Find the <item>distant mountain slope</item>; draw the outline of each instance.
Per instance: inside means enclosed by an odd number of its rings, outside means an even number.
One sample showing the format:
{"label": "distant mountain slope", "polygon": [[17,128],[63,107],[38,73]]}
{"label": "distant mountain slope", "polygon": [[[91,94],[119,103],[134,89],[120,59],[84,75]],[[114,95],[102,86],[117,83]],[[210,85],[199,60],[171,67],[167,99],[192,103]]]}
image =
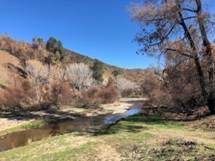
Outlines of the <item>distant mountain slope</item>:
{"label": "distant mountain slope", "polygon": [[[51,52],[46,50],[45,45],[37,46],[35,48],[35,44],[31,43],[33,44],[23,42],[19,42],[10,38],[10,37],[1,36],[0,39],[0,73],[1,75],[0,80],[0,84],[6,84],[10,82],[11,72],[15,72],[15,74],[17,74],[16,72],[21,71],[25,65],[26,62],[33,59],[45,64],[47,63],[47,58],[52,54]],[[100,62],[103,64],[104,70],[104,77],[106,80],[113,76],[113,73],[116,72],[131,80],[135,82],[138,82],[144,78],[144,70],[133,70],[125,69],[110,65],[103,62]],[[95,61],[99,61],[86,56],[85,56],[79,53],[66,49],[65,48],[65,53],[63,59],[60,61],[64,64],[77,63],[85,63],[91,66],[93,65]]]}

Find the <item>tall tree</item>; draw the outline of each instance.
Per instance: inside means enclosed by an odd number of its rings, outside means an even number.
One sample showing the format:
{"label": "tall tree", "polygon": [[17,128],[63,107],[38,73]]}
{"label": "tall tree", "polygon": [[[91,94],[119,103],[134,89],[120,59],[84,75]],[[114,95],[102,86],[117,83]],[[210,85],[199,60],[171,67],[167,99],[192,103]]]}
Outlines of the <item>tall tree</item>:
{"label": "tall tree", "polygon": [[206,15],[208,15],[204,13],[202,9],[202,5],[201,0],[195,0],[196,2],[197,8],[192,12],[196,12],[197,18],[198,23],[202,39],[203,45],[203,52],[207,55],[208,71],[209,86],[208,88],[210,89],[208,93],[208,105],[210,109],[211,112],[212,110],[212,113],[215,113],[215,109],[214,108],[215,104],[214,95],[214,61],[215,63],[212,51],[212,46],[208,38],[208,37],[205,25],[205,19],[207,18]]}
{"label": "tall tree", "polygon": [[[174,55],[176,65],[188,60],[194,62],[198,80],[201,89],[202,96],[204,101],[208,106],[211,113],[215,113],[214,106],[214,96],[213,92],[214,88],[214,60],[212,50],[212,46],[208,38],[206,29],[209,21],[206,21],[210,18],[208,13],[203,12],[201,0],[161,0],[159,1],[145,1],[143,5],[136,4],[131,7],[131,13],[133,18],[140,24],[142,31],[141,33],[137,35],[136,39],[142,47],[140,51],[147,54],[152,55],[159,53],[163,54],[165,58],[171,56],[169,55]],[[208,73],[204,72],[202,60],[207,59],[207,66],[206,66]]]}
{"label": "tall tree", "polygon": [[102,62],[98,61],[100,60],[95,59],[95,61],[91,69],[92,69],[93,73],[93,78],[99,82],[102,82],[103,80],[103,76],[104,68]]}
{"label": "tall tree", "polygon": [[52,53],[49,58],[48,62],[50,62],[55,63],[61,61],[63,59],[65,51],[63,45],[61,41],[56,39],[57,38],[51,37],[50,37],[47,42],[46,45],[46,49]]}

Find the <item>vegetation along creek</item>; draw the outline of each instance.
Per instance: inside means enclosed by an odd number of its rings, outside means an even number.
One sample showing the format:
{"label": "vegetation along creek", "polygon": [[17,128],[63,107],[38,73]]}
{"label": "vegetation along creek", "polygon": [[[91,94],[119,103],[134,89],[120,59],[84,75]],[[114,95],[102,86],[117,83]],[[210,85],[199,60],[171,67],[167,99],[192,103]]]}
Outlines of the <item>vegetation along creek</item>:
{"label": "vegetation along creek", "polygon": [[81,117],[74,120],[67,119],[59,121],[60,122],[51,122],[38,128],[27,129],[22,131],[14,132],[1,136],[0,137],[0,152],[18,147],[27,145],[29,143],[47,138],[48,137],[62,134],[70,132],[91,132],[93,133],[99,130],[100,131],[110,127],[112,125],[123,119],[133,115],[136,115],[141,113],[141,107],[137,107],[137,105],[135,105],[123,113],[111,114],[107,114],[99,116],[93,117]]}
{"label": "vegetation along creek", "polygon": [[94,0],[89,1],[77,0],[39,0],[1,0],[0,13],[0,161],[215,161],[215,29],[215,5],[214,0]]}

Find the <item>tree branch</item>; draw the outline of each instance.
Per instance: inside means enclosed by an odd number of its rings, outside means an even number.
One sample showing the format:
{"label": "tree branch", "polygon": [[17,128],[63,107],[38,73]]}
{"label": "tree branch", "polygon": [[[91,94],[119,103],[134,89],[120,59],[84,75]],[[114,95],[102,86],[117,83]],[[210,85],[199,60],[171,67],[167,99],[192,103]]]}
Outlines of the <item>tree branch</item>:
{"label": "tree branch", "polygon": [[187,11],[194,13],[196,13],[198,11],[193,9],[187,8],[182,8],[182,10]]}
{"label": "tree branch", "polygon": [[183,18],[183,20],[187,20],[195,18],[197,18],[197,16],[191,16]]}
{"label": "tree branch", "polygon": [[144,20],[148,22],[157,21],[162,21],[164,19],[162,18],[154,18],[150,19],[146,19]]}
{"label": "tree branch", "polygon": [[152,44],[149,44],[149,46],[156,46],[161,44],[164,40],[168,38],[168,37],[171,33],[175,27],[176,25],[175,23],[166,34],[162,37],[161,37],[159,42],[156,42]]}
{"label": "tree branch", "polygon": [[170,48],[166,48],[165,52],[166,54],[169,50],[170,51],[176,52],[181,55],[189,58],[194,59],[195,57],[187,53],[182,52],[176,49]]}

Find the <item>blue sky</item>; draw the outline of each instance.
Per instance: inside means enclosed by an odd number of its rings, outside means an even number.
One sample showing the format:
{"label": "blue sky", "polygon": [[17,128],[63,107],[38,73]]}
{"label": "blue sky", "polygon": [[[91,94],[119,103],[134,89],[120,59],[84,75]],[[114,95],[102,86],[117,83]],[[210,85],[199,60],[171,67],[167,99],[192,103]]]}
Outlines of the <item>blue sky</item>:
{"label": "blue sky", "polygon": [[[20,41],[31,41],[33,37],[41,37],[47,40],[49,36],[54,36],[62,41],[65,47],[91,57],[99,59],[107,63],[127,68],[144,68],[150,66],[155,65],[159,62],[157,59],[146,56],[137,55],[136,52],[139,48],[137,44],[133,41],[135,35],[138,31],[138,26],[133,22],[131,20],[128,13],[128,5],[135,0],[57,0],[0,0],[0,18],[1,22],[0,29],[0,34],[6,34]],[[213,3],[213,0],[207,0]]]}
{"label": "blue sky", "polygon": [[137,43],[133,42],[134,37],[138,30],[138,26],[134,23],[131,20],[128,13],[128,5],[134,1],[128,0],[49,0],[0,0],[0,18],[1,22],[0,29],[0,34],[6,34],[20,41],[31,41],[33,37],[41,37],[46,40],[48,37],[53,36],[61,40],[65,47],[91,57],[99,59],[107,63],[127,68],[142,68],[158,63],[155,59],[145,56],[137,55],[136,52],[138,49]]}

